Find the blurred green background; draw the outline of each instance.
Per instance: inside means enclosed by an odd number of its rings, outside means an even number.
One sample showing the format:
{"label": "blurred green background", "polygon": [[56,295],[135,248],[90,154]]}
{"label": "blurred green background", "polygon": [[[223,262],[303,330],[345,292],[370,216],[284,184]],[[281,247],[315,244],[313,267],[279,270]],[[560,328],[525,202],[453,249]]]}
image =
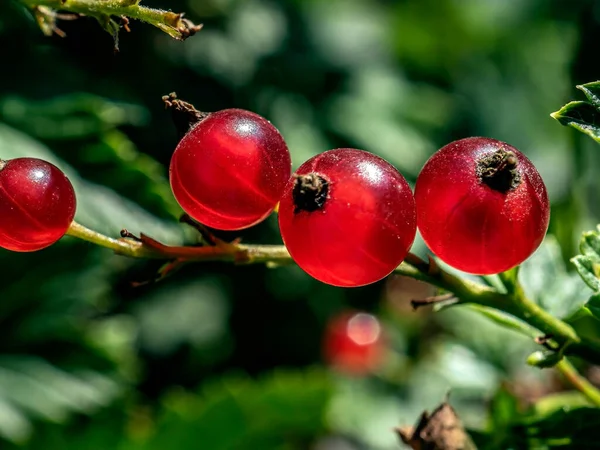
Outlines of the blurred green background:
{"label": "blurred green background", "polygon": [[[135,22],[121,35],[120,52],[115,55],[110,37],[91,19],[59,23],[68,37],[44,37],[18,1],[0,1],[0,157],[35,156],[53,161],[67,172],[78,191],[78,222],[115,237],[122,227],[173,244],[194,238],[176,221],[181,211],[170,193],[166,168],[178,138],[160,97],[173,91],[205,112],[234,107],[249,109],[267,117],[281,130],[292,152],[295,167],[316,153],[342,146],[366,149],[387,158],[413,183],[423,163],[435,150],[454,139],[480,134],[509,142],[532,158],[547,183],[553,207],[549,239],[524,270],[533,273],[530,287],[548,309],[565,317],[583,303],[586,294],[566,263],[576,253],[579,234],[600,221],[597,143],[554,122],[548,115],[576,96],[574,85],[600,78],[597,44],[600,34],[600,2],[587,0],[154,0],[143,3],[187,12],[188,18],[206,25],[198,35],[182,43],[147,25]],[[219,263],[191,265],[158,284],[134,288],[131,282],[150,279],[158,264],[131,260],[66,237],[60,243],[35,254],[0,253],[0,448],[53,450],[274,449],[356,450],[401,448],[392,427],[412,424],[423,410],[435,407],[450,389],[452,403],[483,448],[504,448],[505,439],[517,439],[511,448],[592,448],[600,415],[586,409],[571,422],[557,421],[556,406],[582,401],[567,392],[553,373],[524,365],[535,344],[468,309],[413,313],[408,300],[428,292],[425,287],[394,277],[371,286],[347,290],[324,286],[293,266],[270,269],[260,266],[236,267]],[[378,314],[391,344],[386,363],[369,377],[347,376],[327,368],[321,357],[322,333],[331,318],[350,308]],[[246,243],[280,243],[274,217],[241,235]],[[512,428],[514,419],[526,411],[532,424]],[[425,255],[423,243],[417,239],[414,252]]]}

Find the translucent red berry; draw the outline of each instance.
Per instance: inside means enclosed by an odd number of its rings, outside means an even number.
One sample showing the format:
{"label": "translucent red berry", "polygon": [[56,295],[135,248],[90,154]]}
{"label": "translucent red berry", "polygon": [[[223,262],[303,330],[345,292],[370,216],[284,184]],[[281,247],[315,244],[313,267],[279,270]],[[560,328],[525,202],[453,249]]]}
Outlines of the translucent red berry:
{"label": "translucent red berry", "polygon": [[416,234],[415,202],[411,190],[403,176],[392,166],[380,157],[364,151],[352,149],[338,149],[325,152],[310,159],[300,167],[286,188],[279,207],[279,222],[282,238],[293,259],[302,269],[315,278],[331,285],[349,287],[365,285],[380,280],[392,272],[406,256]]}
{"label": "translucent red berry", "polygon": [[329,323],[325,331],[323,342],[323,356],[326,363],[339,371],[354,375],[365,375],[374,371],[381,365],[385,358],[385,353],[387,346],[382,335],[382,328],[377,318],[370,314],[345,312],[333,318]]}
{"label": "translucent red berry", "polygon": [[209,114],[193,127],[181,140],[172,157],[170,168],[170,179],[173,192],[181,207],[194,219],[210,227],[226,230],[235,230],[249,227],[263,220],[275,207],[291,174],[291,159],[286,143],[276,128],[264,118],[252,112],[236,109],[229,109]]}
{"label": "translucent red berry", "polygon": [[75,192],[70,182],[63,172],[51,163],[36,158],[19,158],[0,162],[0,247],[10,250],[24,252],[40,250],[54,243],[64,235],[73,220],[76,208]]}
{"label": "translucent red berry", "polygon": [[520,152],[510,145],[490,138],[475,137],[455,141],[442,148],[427,161],[418,178],[415,189],[419,229],[426,243],[433,253],[449,265],[463,271],[476,274],[492,274],[502,272],[518,265],[530,256],[542,242],[548,227],[550,208],[545,186],[540,175],[531,162]]}

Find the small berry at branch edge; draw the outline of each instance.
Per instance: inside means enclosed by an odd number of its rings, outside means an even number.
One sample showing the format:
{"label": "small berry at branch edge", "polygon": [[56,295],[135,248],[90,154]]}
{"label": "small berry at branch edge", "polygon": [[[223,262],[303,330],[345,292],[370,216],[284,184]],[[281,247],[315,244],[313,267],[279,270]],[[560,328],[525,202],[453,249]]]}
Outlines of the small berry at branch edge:
{"label": "small berry at branch edge", "polygon": [[0,162],[0,247],[17,252],[28,252],[40,250],[56,242],[65,234],[74,218],[76,207],[76,197],[71,183],[61,170],[49,162],[34,158],[18,158]]}

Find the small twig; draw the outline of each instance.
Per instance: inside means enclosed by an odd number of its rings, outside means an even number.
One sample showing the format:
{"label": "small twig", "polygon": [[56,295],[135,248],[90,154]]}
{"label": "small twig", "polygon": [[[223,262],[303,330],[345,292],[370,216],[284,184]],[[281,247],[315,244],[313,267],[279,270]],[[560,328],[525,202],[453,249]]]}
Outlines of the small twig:
{"label": "small twig", "polygon": [[181,224],[182,223],[188,225],[195,229],[201,236],[201,237],[207,244],[212,245],[216,245],[221,240],[215,236],[206,226],[198,222],[193,219],[187,214],[182,214],[179,220]]}
{"label": "small twig", "polygon": [[183,101],[177,98],[177,94],[174,92],[163,96],[162,99],[166,108],[171,110],[172,119],[180,138],[187,134],[190,129],[210,115],[209,113],[202,112],[196,109],[191,103]]}
{"label": "small twig", "polygon": [[448,293],[440,295],[427,297],[423,299],[415,299],[411,300],[411,304],[414,310],[416,310],[421,307],[425,306],[429,306],[441,303],[446,303],[451,304],[458,303],[459,299],[452,293]]}
{"label": "small twig", "polygon": [[405,258],[405,262],[412,265],[414,267],[426,273],[429,273],[430,265],[425,261],[415,254],[409,253]]}
{"label": "small twig", "polygon": [[151,279],[143,281],[138,281],[130,283],[134,287],[139,287],[151,284],[160,281],[173,274],[183,267],[187,262],[184,260],[179,259],[175,259],[164,264],[160,268]]}
{"label": "small twig", "polygon": [[125,16],[121,16],[121,25],[126,32],[131,32],[131,30],[129,26],[130,22],[128,18]]}
{"label": "small twig", "polygon": [[[122,18],[138,20],[154,26],[178,40],[184,40],[200,31],[202,27],[185,18],[183,14],[169,11],[145,7],[140,5],[138,0],[20,0],[25,6],[32,10],[44,33],[48,34],[49,28],[52,28],[46,19],[41,23],[39,16],[36,12],[42,10],[55,15],[57,10],[76,15],[83,15],[95,18],[101,22],[115,18],[120,18],[125,29],[129,30],[128,23]],[[54,15],[54,19],[59,17]]]}
{"label": "small twig", "polygon": [[120,235],[122,238],[131,239],[137,242],[142,242],[142,240],[138,237],[133,234],[126,229],[122,229],[120,232]]}

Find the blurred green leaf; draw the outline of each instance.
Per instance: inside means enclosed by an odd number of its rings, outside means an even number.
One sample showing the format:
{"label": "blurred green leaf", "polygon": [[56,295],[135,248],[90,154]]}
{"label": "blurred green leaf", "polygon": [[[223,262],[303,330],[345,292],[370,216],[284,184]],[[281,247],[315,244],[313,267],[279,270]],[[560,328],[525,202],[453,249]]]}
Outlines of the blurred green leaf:
{"label": "blurred green leaf", "polygon": [[164,166],[145,153],[138,151],[132,141],[117,127],[128,126],[140,127],[148,125],[149,115],[146,109],[137,105],[113,101],[90,94],[76,93],[42,101],[34,101],[16,97],[8,97],[0,102],[0,116],[8,123],[18,129],[45,142],[55,153],[69,164],[77,167],[79,172],[92,181],[102,184],[108,184],[120,194],[155,210],[159,214],[170,217],[177,217],[181,211],[172,194]]}
{"label": "blurred green leaf", "polygon": [[517,398],[509,392],[505,386],[501,386],[492,399],[490,407],[491,421],[491,428],[497,430],[506,430],[512,423],[519,411]]}
{"label": "blurred green leaf", "polygon": [[490,402],[489,419],[489,423],[487,429],[490,435],[490,440],[487,444],[486,448],[498,446],[510,436],[512,426],[515,420],[521,413],[517,398],[509,391],[505,385],[501,385]]}
{"label": "blurred green leaf", "polygon": [[567,272],[562,256],[560,247],[554,236],[548,235],[542,244],[532,256],[522,264],[519,273],[520,281],[527,296],[553,315],[562,319],[568,318],[577,312],[585,303],[588,297],[585,291],[585,285],[577,274]]}
{"label": "blurred green leaf", "polygon": [[70,373],[58,368],[39,358],[25,355],[0,356],[0,418],[3,411],[11,410],[12,420],[0,420],[0,435],[9,440],[16,441],[24,441],[29,438],[32,430],[32,420],[41,419],[57,423],[65,422],[72,413],[90,414],[111,403],[120,392],[119,384],[109,376],[90,370]]}
{"label": "blurred green leaf", "polygon": [[40,139],[51,140],[79,139],[93,137],[122,125],[141,126],[147,125],[149,121],[148,112],[142,107],[132,104],[113,101],[94,95],[86,93],[75,93],[41,101],[26,100],[20,97],[10,96],[3,98],[0,102],[0,113],[6,122],[27,133]]}
{"label": "blurred green leaf", "polygon": [[556,448],[577,450],[584,449],[595,449],[600,448],[600,443],[597,437],[597,431],[600,424],[600,408],[582,407],[576,408],[564,407],[548,415],[534,415],[523,419],[521,423],[513,426],[510,441],[514,448],[543,449],[552,449]]}
{"label": "blurred green leaf", "polygon": [[76,219],[83,224],[100,232],[113,236],[118,236],[120,230],[126,228],[135,233],[143,232],[159,240],[174,244],[181,243],[184,237],[184,230],[176,223],[168,223],[153,216],[132,202],[120,196],[110,189],[87,182],[80,178],[74,170],[61,161],[40,143],[0,123],[0,157],[4,159],[27,156],[46,160],[56,165],[67,174],[75,189],[77,197],[77,208]]}
{"label": "blurred green leaf", "polygon": [[278,372],[254,382],[243,378],[226,378],[204,385],[199,395],[187,393],[175,393],[165,401],[166,412],[159,421],[154,435],[138,448],[146,450],[163,450],[167,448],[189,449],[196,448],[201,441],[203,448],[214,450],[245,449],[307,449],[311,440],[325,430],[324,415],[331,393],[331,384],[325,372],[314,370],[305,372]]}
{"label": "blurred green leaf", "polygon": [[490,409],[490,425],[487,429],[487,435],[482,449],[486,450],[505,449],[513,448],[534,450],[567,449],[571,450],[600,448],[600,444],[597,439],[596,429],[600,424],[600,409],[588,407],[589,403],[579,392],[573,391],[551,394],[541,399],[525,411],[519,406],[517,399],[502,388],[492,401]]}
{"label": "blurred green leaf", "polygon": [[531,409],[530,414],[541,417],[544,417],[564,409],[568,409],[591,406],[589,400],[580,391],[563,391],[550,394],[543,397],[534,404]]}
{"label": "blurred green leaf", "polygon": [[[154,290],[133,312],[139,322],[139,338],[142,346],[156,355],[167,355],[183,344],[190,344],[201,349],[201,355],[206,357],[211,346],[224,343],[227,338],[228,303],[226,280],[221,280],[214,278],[203,278],[184,283],[175,284],[171,283]],[[218,356],[221,360],[227,356],[226,352],[221,351]],[[169,324],[165,327],[165,317],[169,317]]]}

